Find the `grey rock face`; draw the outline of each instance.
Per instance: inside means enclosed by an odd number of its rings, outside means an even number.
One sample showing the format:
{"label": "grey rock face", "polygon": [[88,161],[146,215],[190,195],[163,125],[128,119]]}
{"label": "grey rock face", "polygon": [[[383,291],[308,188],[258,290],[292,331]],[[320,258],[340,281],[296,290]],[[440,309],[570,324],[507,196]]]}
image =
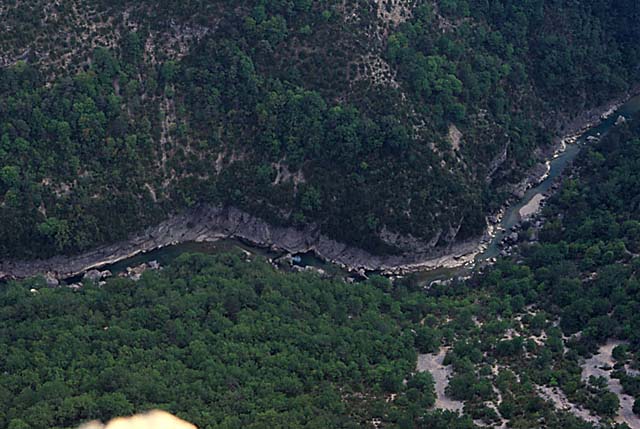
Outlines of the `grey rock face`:
{"label": "grey rock face", "polygon": [[[422,242],[413,237],[403,238],[389,233],[387,241],[409,245],[409,249],[398,255],[374,255],[362,249],[346,245],[322,234],[317,226],[313,225],[300,229],[272,225],[239,209],[204,205],[188,212],[175,216],[127,241],[100,247],[81,255],[69,257],[59,256],[45,260],[0,262],[0,270],[19,278],[23,278],[49,271],[57,272],[57,278],[68,278],[86,271],[88,278],[99,280],[104,277],[98,268],[148,251],[178,243],[212,241],[225,238],[236,238],[245,240],[257,246],[293,253],[313,252],[320,258],[353,270],[396,270],[403,266],[426,263],[438,266],[441,258],[451,255],[464,255],[476,249],[481,238],[438,248],[434,247],[434,242]],[[455,227],[449,233],[455,232]]]}

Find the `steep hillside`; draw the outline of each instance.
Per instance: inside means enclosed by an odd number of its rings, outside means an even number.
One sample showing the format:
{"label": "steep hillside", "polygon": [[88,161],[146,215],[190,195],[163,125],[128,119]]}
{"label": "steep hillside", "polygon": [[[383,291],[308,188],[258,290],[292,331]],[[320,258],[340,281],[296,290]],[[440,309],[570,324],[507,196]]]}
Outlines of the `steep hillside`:
{"label": "steep hillside", "polygon": [[314,224],[330,237],[379,253],[395,253],[437,247],[478,235],[485,226],[485,215],[506,199],[507,184],[517,182],[550,145],[558,125],[585,109],[624,93],[639,76],[639,6],[633,1],[582,2],[438,1],[237,1],[142,1],[138,2],[93,0],[58,2],[19,0],[0,6],[4,26],[0,46],[0,166],[0,257],[31,257],[74,252],[121,238],[172,213],[204,202],[239,207],[276,224],[300,226]]}
{"label": "steep hillside", "polygon": [[640,415],[640,193],[640,113],[582,151],[573,174],[537,217],[521,225],[513,254],[463,280],[459,277],[426,285],[409,276],[392,281],[375,275],[355,285],[314,272],[287,273],[274,269],[267,260],[242,250],[214,255],[183,254],[161,270],[149,270],[140,275],[97,282],[87,278],[72,287],[50,288],[42,277],[5,284],[0,291],[0,427],[50,429],[75,427],[80,421],[109,418],[155,408],[171,411],[202,428],[379,428],[468,429],[482,427],[609,429],[638,426]]}

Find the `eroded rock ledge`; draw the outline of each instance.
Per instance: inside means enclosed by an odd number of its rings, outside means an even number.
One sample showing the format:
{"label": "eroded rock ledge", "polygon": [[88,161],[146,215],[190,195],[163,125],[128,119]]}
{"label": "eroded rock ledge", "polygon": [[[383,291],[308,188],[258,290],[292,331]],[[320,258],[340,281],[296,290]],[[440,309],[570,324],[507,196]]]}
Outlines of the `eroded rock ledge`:
{"label": "eroded rock ledge", "polygon": [[239,209],[204,205],[180,215],[175,216],[156,226],[150,228],[126,241],[100,247],[78,256],[57,256],[44,260],[22,261],[4,261],[0,263],[0,278],[24,278],[49,272],[58,279],[69,278],[92,269],[111,264],[138,254],[178,243],[213,241],[226,238],[237,238],[258,246],[293,253],[313,252],[320,258],[340,265],[351,270],[375,270],[395,272],[434,268],[448,265],[459,265],[469,258],[473,259],[481,239],[474,240],[436,249],[431,243],[426,243],[418,250],[398,255],[374,255],[364,250],[341,243],[322,234],[316,226],[310,226],[303,229],[274,226]]}

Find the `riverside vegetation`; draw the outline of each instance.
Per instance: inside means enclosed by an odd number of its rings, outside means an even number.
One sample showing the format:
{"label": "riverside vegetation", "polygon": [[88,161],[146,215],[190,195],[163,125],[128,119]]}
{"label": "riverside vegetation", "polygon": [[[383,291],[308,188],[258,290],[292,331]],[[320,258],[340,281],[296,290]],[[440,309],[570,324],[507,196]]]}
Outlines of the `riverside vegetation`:
{"label": "riverside vegetation", "polygon": [[638,5],[635,1],[523,2],[444,1],[440,2],[385,1],[371,2],[298,1],[182,2],[73,1],[63,4],[22,0],[2,5],[0,12],[8,27],[0,44],[4,67],[0,72],[0,258],[28,258],[83,251],[100,243],[114,242],[177,211],[205,202],[242,208],[273,223],[298,226],[316,224],[326,235],[379,254],[439,247],[482,234],[486,215],[504,202],[508,183],[518,181],[551,143],[555,124],[628,90],[638,76]]}
{"label": "riverside vegetation", "polygon": [[[184,254],[162,271],[146,272],[137,283],[129,279],[112,279],[102,286],[87,281],[82,289],[47,288],[42,278],[9,283],[0,292],[0,400],[0,425],[13,429],[69,427],[81,420],[125,415],[141,409],[164,408],[204,428],[267,427],[318,427],[467,428],[482,425],[515,427],[590,428],[594,426],[544,400],[540,388],[553,388],[573,404],[590,410],[601,427],[614,427],[619,405],[618,395],[609,392],[603,379],[582,379],[581,361],[612,337],[618,339],[611,376],[619,378],[625,393],[639,398],[640,231],[640,115],[581,153],[576,170],[544,209],[540,243],[521,243],[517,253],[467,280],[455,280],[426,288],[408,278],[394,281],[375,276],[357,285],[324,278],[312,273],[288,274],[274,270],[264,259],[240,252],[216,255]],[[446,391],[451,398],[464,402],[463,414],[429,409],[435,402],[434,382],[429,372],[416,372],[417,353],[437,353],[444,346],[450,348],[443,362],[454,370]]]}
{"label": "riverside vegetation", "polygon": [[[332,1],[70,1],[18,0],[0,4],[5,29],[0,39],[0,257],[22,259],[74,253],[119,239],[187,208],[206,203],[240,208],[278,225],[318,225],[325,234],[379,254],[411,251],[419,243],[442,247],[482,232],[485,216],[503,203],[509,191],[552,145],[554,134],[575,114],[626,92],[639,80],[640,3],[633,1],[484,1],[480,0],[344,2]],[[620,428],[631,419],[605,378],[584,377],[584,360],[614,338],[613,365],[597,371],[618,379],[625,394],[636,398],[630,413],[640,414],[640,117],[634,117],[580,153],[574,172],[545,206],[538,223],[524,224],[514,253],[468,278],[422,285],[410,277],[393,280],[375,276],[354,285],[314,274],[278,272],[262,258],[237,251],[215,255],[185,254],[160,271],[145,272],[138,281],[115,277],[102,284],[86,280],[82,288],[48,288],[43,277],[2,283],[0,293],[0,427],[60,429],[149,409],[165,409],[203,428],[385,427],[442,429],[479,427]],[[449,399],[464,402],[462,413],[433,409],[437,394],[431,374],[416,370],[417,355],[444,353]]]}

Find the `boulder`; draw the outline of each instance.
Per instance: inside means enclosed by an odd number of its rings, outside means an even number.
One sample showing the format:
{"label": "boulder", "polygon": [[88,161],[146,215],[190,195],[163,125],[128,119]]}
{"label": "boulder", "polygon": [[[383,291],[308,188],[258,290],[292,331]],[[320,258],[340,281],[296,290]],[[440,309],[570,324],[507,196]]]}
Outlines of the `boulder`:
{"label": "boulder", "polygon": [[102,278],[102,274],[100,271],[93,269],[95,270],[90,270],[85,273],[83,277],[83,280],[87,280],[94,283],[98,281]]}
{"label": "boulder", "polygon": [[624,116],[620,115],[619,115],[615,123],[615,126],[618,126],[626,122],[626,118]]}
{"label": "boulder", "polygon": [[312,272],[317,274],[321,276],[325,276],[326,275],[326,271],[320,268],[315,267],[311,266],[305,266],[304,269],[304,271],[308,272]]}
{"label": "boulder", "polygon": [[134,267],[127,267],[125,276],[134,281],[138,281],[140,280],[142,275],[149,267],[146,263],[144,263]]}
{"label": "boulder", "polygon": [[49,272],[44,275],[44,278],[47,286],[50,287],[55,287],[59,286],[59,281],[54,273]]}

